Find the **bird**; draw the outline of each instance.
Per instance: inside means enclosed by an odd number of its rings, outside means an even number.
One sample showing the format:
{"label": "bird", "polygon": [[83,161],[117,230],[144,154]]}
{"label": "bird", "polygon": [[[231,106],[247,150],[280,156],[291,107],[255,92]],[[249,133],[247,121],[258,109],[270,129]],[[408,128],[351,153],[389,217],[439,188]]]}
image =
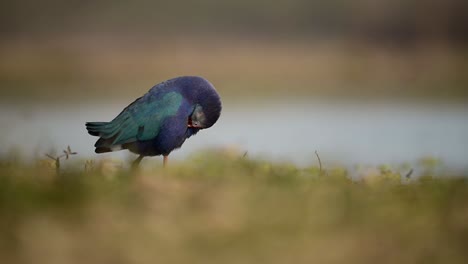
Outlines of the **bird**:
{"label": "bird", "polygon": [[132,164],[132,168],[137,168],[144,157],[163,155],[163,166],[166,167],[169,155],[172,151],[181,147],[185,140],[196,134],[201,130],[209,128],[215,124],[220,116],[222,108],[221,99],[215,88],[208,80],[198,76],[181,76],[156,84],[145,94],[134,101],[110,122],[86,122],[86,129],[90,135],[100,137],[94,145],[96,154],[125,150],[140,155]]}

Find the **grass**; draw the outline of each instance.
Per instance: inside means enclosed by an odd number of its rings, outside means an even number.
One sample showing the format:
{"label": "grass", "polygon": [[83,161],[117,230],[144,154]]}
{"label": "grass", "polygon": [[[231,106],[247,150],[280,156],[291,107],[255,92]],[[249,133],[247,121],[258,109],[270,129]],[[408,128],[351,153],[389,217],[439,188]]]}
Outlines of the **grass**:
{"label": "grass", "polygon": [[58,175],[49,162],[41,161],[31,165],[7,159],[0,160],[0,258],[3,263],[255,263],[393,263],[466,263],[468,256],[468,181],[466,177],[426,176],[410,180],[388,169],[380,171],[378,175],[368,175],[361,180],[351,180],[344,168],[319,168],[315,166],[301,169],[289,164],[280,164],[226,156],[218,153],[206,153],[185,162],[171,165],[168,169],[147,168],[133,174],[124,168],[110,170],[97,163],[84,169],[84,164],[62,168]]}

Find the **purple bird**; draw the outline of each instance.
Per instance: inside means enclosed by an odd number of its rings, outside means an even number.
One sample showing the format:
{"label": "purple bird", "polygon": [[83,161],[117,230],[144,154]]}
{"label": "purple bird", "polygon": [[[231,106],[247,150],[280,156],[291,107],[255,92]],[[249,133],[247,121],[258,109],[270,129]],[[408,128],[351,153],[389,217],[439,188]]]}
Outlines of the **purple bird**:
{"label": "purple bird", "polygon": [[184,76],[165,81],[152,87],[149,92],[137,99],[123,110],[119,115],[110,122],[87,122],[86,127],[89,134],[100,137],[95,144],[95,153],[103,153],[126,149],[140,155],[133,163],[133,167],[137,167],[145,156],[151,156],[164,155],[163,164],[167,165],[168,155],[175,149],[180,148],[186,139],[196,134],[199,130],[208,128],[214,125],[220,116],[222,107],[220,98],[213,85],[202,77],[190,76]]}

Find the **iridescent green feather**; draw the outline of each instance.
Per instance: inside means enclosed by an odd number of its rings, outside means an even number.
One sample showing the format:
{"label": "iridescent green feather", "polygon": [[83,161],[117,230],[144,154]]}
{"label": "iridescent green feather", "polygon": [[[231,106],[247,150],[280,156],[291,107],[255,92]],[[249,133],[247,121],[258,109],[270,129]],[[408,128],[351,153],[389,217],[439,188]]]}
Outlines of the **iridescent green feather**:
{"label": "iridescent green feather", "polygon": [[118,116],[104,128],[102,132],[104,138],[110,138],[116,136],[115,140],[112,143],[112,145],[120,145],[138,140],[143,141],[152,139],[157,136],[162,125],[165,119],[176,114],[182,102],[182,95],[176,92],[169,92],[162,97],[154,100],[144,101],[137,101],[128,107]]}

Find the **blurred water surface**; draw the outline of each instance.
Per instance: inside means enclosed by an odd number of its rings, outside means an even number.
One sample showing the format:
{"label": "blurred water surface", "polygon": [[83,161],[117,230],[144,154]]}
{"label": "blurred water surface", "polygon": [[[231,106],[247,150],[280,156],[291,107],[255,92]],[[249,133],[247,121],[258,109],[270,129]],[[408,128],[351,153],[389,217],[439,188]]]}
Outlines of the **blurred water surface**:
{"label": "blurred water surface", "polygon": [[[187,140],[181,149],[172,153],[170,157],[181,160],[202,149],[211,148],[236,148],[241,156],[245,151],[251,156],[292,162],[304,166],[316,163],[315,150],[319,152],[325,164],[337,164],[349,165],[360,164],[371,165],[413,162],[427,156],[439,158],[448,166],[463,170],[468,169],[468,107],[463,104],[437,104],[384,103],[337,101],[304,101],[273,101],[262,103],[225,103],[221,117],[216,125]],[[108,121],[115,117],[127,104],[122,101],[109,104],[84,103],[80,105],[42,107],[38,106],[1,105],[0,110],[1,134],[0,139],[3,155],[14,149],[28,157],[39,156],[53,149],[60,150],[69,145],[84,158],[111,157],[122,158],[129,154],[125,151],[102,155],[95,155],[93,145],[97,138],[87,135],[84,124],[87,121]],[[156,158],[152,162],[160,162]]]}

